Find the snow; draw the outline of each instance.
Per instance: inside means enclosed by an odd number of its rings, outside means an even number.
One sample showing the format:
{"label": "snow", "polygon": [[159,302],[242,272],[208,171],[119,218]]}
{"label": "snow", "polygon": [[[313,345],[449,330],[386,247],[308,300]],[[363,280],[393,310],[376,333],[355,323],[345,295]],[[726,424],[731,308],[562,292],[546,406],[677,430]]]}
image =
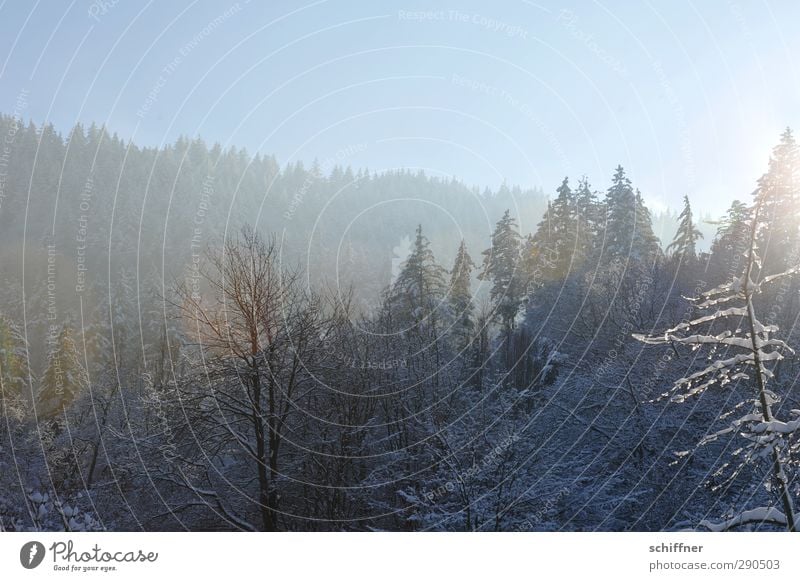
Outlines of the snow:
{"label": "snow", "polygon": [[782,525],[787,525],[787,520],[786,515],[779,510],[773,507],[761,507],[745,511],[735,517],[719,523],[713,523],[707,520],[701,521],[700,526],[714,532],[726,531],[738,526],[749,524],[759,524],[768,523]]}
{"label": "snow", "polygon": [[793,433],[800,428],[800,418],[788,422],[784,422],[779,420],[763,421],[751,427],[751,432],[758,433],[777,433],[785,435]]}

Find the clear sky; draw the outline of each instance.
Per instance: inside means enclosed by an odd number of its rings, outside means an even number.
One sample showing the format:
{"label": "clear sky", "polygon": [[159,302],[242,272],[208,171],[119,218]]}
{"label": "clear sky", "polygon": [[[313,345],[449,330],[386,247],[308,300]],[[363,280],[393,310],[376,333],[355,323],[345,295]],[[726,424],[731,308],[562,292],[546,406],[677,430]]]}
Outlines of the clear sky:
{"label": "clear sky", "polygon": [[396,167],[424,168],[429,174],[454,175],[470,184],[496,186],[502,181],[554,191],[563,176],[587,175],[596,187],[606,189],[615,165],[622,164],[653,207],[678,207],[685,192],[699,209],[720,212],[734,197],[748,197],[785,125],[800,127],[799,2],[791,1],[532,2],[528,1],[344,1],[136,2],[131,0],[15,1],[0,3],[0,110],[67,129],[77,121],[104,123],[123,138],[150,145],[164,144],[183,134],[276,155],[279,162],[336,159],[345,164],[379,170]]}

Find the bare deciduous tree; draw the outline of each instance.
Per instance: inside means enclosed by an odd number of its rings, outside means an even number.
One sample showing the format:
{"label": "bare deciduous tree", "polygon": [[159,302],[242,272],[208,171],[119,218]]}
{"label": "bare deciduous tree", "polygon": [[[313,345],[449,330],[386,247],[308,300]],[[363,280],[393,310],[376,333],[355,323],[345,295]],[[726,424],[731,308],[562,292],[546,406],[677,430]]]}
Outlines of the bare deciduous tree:
{"label": "bare deciduous tree", "polygon": [[[221,252],[208,255],[210,268],[202,272],[210,300],[186,286],[179,286],[180,305],[190,338],[196,338],[198,355],[201,359],[206,387],[200,387],[201,374],[192,374],[180,389],[186,404],[191,402],[202,417],[193,419],[192,431],[196,434],[207,428],[200,438],[212,456],[212,464],[243,452],[255,466],[261,529],[270,531],[279,529],[279,486],[282,452],[292,414],[302,414],[302,403],[316,387],[318,374],[329,355],[324,340],[326,328],[332,320],[321,295],[303,289],[298,270],[281,267],[279,248],[274,238],[265,241],[251,229],[244,229],[238,237],[227,240]],[[192,486],[187,477],[181,484]]]}

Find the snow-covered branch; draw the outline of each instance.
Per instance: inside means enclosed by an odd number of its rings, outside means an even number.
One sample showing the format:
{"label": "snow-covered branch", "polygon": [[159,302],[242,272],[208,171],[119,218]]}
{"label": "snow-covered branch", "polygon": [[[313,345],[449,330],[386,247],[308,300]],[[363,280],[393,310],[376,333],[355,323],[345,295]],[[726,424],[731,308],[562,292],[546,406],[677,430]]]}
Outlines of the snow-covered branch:
{"label": "snow-covered branch", "polygon": [[757,508],[745,511],[730,519],[717,523],[706,520],[701,521],[700,526],[714,532],[728,531],[734,528],[751,524],[772,524],[782,526],[786,526],[787,522],[787,518],[785,514],[776,508],[772,507],[759,507]]}

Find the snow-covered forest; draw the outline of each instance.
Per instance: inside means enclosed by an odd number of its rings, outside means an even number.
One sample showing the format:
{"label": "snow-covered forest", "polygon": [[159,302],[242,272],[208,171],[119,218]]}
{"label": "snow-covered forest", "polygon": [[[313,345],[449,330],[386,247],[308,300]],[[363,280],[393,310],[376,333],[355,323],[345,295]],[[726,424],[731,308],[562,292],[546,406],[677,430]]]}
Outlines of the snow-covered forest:
{"label": "snow-covered forest", "polygon": [[504,185],[494,192],[412,171],[375,172],[327,160],[281,166],[274,158],[184,138],[164,148],[140,147],[97,126],[77,126],[68,134],[3,115],[0,134],[13,137],[0,162],[0,530],[499,531],[614,530],[793,530],[800,487],[798,456],[800,413],[797,390],[800,300],[800,153],[790,129],[779,135],[758,183],[744,183],[726,214],[703,219],[693,212],[690,191],[677,215],[652,213],[621,165],[600,176],[569,175],[546,192]]}

